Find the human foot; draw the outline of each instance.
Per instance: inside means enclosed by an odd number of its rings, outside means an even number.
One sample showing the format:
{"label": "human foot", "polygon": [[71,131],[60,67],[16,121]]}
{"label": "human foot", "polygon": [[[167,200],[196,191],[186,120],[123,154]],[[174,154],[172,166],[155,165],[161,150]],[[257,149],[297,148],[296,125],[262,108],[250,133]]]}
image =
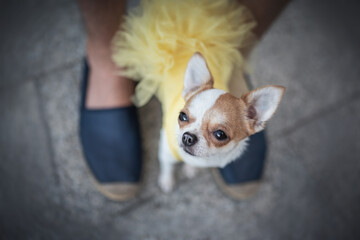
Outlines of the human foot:
{"label": "human foot", "polygon": [[134,106],[128,106],[104,109],[89,109],[86,105],[86,97],[88,79],[89,67],[86,60],[84,66],[80,122],[80,137],[85,159],[95,181],[95,185],[100,192],[108,198],[112,200],[119,201],[127,200],[135,196],[140,187],[140,181],[142,169],[142,163],[141,142],[137,110]]}

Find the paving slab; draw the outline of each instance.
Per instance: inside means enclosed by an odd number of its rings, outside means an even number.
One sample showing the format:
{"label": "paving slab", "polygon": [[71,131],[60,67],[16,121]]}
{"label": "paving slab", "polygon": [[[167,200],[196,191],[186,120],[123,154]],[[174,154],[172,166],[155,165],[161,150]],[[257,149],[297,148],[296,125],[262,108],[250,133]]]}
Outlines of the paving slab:
{"label": "paving slab", "polygon": [[284,11],[264,37],[259,43],[253,55],[252,64],[254,69],[253,80],[256,87],[268,84],[277,84],[285,86],[287,90],[276,114],[270,122],[271,126],[270,132],[279,134],[292,128],[298,124],[308,120],[308,118],[323,109],[335,104],[340,100],[351,96],[360,90],[360,82],[357,78],[360,74],[360,68],[354,66],[360,57],[360,49],[358,45],[360,37],[360,30],[357,24],[359,16],[355,10],[358,3],[354,1],[350,1],[345,4],[340,1],[306,1],[291,1]]}
{"label": "paving slab", "polygon": [[0,27],[1,31],[0,46],[0,87],[7,85],[13,85],[29,79],[28,77],[40,74],[47,71],[51,71],[59,66],[73,61],[80,58],[84,55],[85,37],[80,15],[76,1],[65,0],[59,1],[35,0],[37,1],[2,1],[0,11]]}
{"label": "paving slab", "polygon": [[[138,198],[126,203],[117,203],[107,200],[95,190],[81,152],[78,136],[78,112],[81,60],[84,50],[84,35],[75,1],[39,1],[8,2],[1,8],[0,25],[3,32],[0,42],[0,109],[4,114],[0,115],[0,158],[3,162],[0,166],[0,238],[7,239],[27,238],[32,239],[263,239],[356,239],[360,236],[355,224],[359,221],[360,211],[357,205],[360,195],[356,185],[359,180],[359,125],[359,69],[353,66],[360,58],[358,48],[354,47],[359,39],[356,8],[349,1],[346,6],[338,1],[292,1],[282,15],[261,41],[254,55],[255,71],[253,79],[255,86],[273,83],[285,85],[288,90],[277,114],[268,128],[271,146],[264,183],[256,196],[251,201],[235,202],[225,197],[215,185],[209,172],[205,170],[193,179],[187,180],[179,173],[179,184],[173,193],[167,195],[160,192],[156,181],[158,173],[157,151],[161,116],[159,104],[154,98],[146,107],[139,109],[143,136],[145,161],[144,188]],[[15,16],[11,14],[15,10],[19,13]],[[339,14],[342,18],[333,18]]]}
{"label": "paving slab", "polygon": [[360,237],[360,232],[358,225],[360,218],[360,208],[359,204],[360,196],[360,188],[356,187],[360,180],[360,164],[359,160],[360,152],[360,93],[355,101],[347,103],[342,107],[332,113],[325,116],[319,120],[311,123],[306,127],[306,131],[300,129],[294,132],[289,139],[289,144],[296,147],[295,152],[317,185],[319,197],[323,199],[324,204],[327,208],[332,217],[329,221],[336,223],[330,232],[339,233],[344,234],[338,236],[338,239],[356,239]]}
{"label": "paving slab", "polygon": [[0,157],[1,161],[0,170],[0,224],[1,228],[0,233],[5,237],[24,236],[21,234],[31,232],[31,229],[39,229],[52,224],[47,222],[59,217],[59,212],[51,209],[55,206],[61,205],[61,195],[57,194],[58,184],[53,163],[53,159],[50,141],[41,112],[40,105],[36,88],[34,82],[28,82],[20,87],[4,91],[0,91],[0,108],[1,112],[0,119]]}

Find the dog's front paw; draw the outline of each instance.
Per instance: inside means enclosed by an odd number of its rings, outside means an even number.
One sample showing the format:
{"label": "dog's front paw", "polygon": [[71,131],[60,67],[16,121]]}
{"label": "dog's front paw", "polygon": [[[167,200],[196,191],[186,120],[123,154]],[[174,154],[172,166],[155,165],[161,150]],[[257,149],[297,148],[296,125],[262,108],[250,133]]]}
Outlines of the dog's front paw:
{"label": "dog's front paw", "polygon": [[158,183],[161,190],[165,193],[171,193],[175,186],[175,181],[174,177],[164,176],[159,176]]}
{"label": "dog's front paw", "polygon": [[191,166],[187,164],[184,164],[183,169],[182,167],[182,172],[185,177],[189,179],[191,179],[195,177],[199,170],[198,169],[198,168]]}

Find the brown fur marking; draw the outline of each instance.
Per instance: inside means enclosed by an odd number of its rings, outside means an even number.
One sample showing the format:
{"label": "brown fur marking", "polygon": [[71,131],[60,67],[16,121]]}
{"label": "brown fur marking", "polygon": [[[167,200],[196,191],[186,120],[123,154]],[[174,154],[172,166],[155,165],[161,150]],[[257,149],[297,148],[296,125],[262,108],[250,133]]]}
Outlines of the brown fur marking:
{"label": "brown fur marking", "polygon": [[[209,146],[220,147],[224,146],[229,142],[233,140],[238,141],[247,137],[253,132],[249,125],[247,117],[247,107],[244,101],[233,96],[229,93],[225,93],[218,98],[213,107],[206,112],[203,119],[202,126],[202,131],[206,140],[207,140]],[[217,130],[223,130],[228,137],[228,139],[221,141],[217,140],[213,134]],[[214,121],[213,118],[219,119],[223,119],[224,123],[219,123],[218,120]]]}

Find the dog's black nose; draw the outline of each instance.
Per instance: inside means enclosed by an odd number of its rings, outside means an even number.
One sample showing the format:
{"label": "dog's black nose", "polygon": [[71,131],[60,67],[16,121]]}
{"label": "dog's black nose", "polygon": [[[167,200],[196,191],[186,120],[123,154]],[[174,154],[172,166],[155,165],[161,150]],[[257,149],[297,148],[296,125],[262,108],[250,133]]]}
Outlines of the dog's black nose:
{"label": "dog's black nose", "polygon": [[185,146],[190,146],[194,145],[197,141],[198,140],[196,136],[195,135],[188,132],[185,132],[182,137],[182,141]]}

